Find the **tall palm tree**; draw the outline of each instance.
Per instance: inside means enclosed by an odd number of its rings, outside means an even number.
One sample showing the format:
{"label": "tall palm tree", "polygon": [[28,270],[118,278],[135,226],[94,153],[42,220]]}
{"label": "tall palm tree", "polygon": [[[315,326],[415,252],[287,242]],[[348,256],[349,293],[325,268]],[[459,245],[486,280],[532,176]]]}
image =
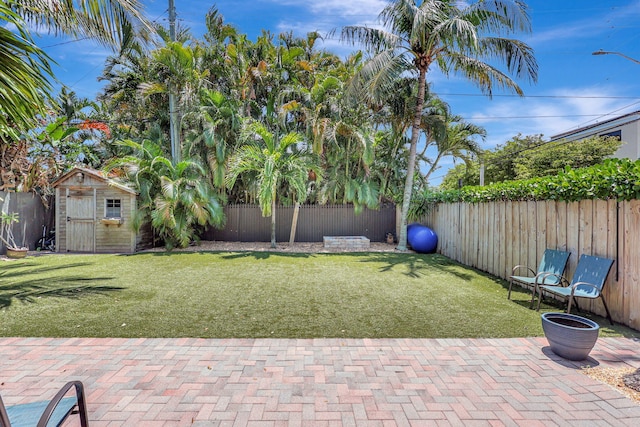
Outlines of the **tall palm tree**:
{"label": "tall palm tree", "polygon": [[313,170],[316,175],[316,180],[320,178],[321,172],[313,158],[306,150],[301,150],[298,145],[304,141],[303,135],[293,131],[284,135],[269,131],[264,124],[254,121],[250,121],[243,130],[242,138],[246,143],[232,157],[229,163],[228,188],[233,187],[239,175],[248,173],[254,180],[263,217],[271,216],[271,247],[276,248],[276,204],[278,196],[278,190],[285,184],[297,202],[303,202],[307,196],[307,186],[309,171]]}
{"label": "tall palm tree", "polygon": [[132,155],[114,159],[106,166],[106,170],[124,168],[129,179],[140,193],[140,205],[133,224],[137,232],[143,223],[150,219],[152,227],[164,241],[167,249],[175,247],[185,247],[197,236],[197,227],[212,225],[218,226],[223,225],[225,219],[223,210],[206,177],[208,172],[197,162],[187,159],[174,164],[164,154],[160,143],[146,139],[140,143],[129,140],[119,142],[133,151]]}
{"label": "tall palm tree", "polygon": [[352,43],[359,42],[374,55],[364,66],[354,87],[360,95],[378,99],[387,95],[394,81],[408,72],[416,76],[418,90],[411,132],[409,155],[403,199],[398,250],[406,250],[406,223],[412,192],[417,150],[427,82],[426,76],[431,66],[436,66],[446,75],[457,73],[462,75],[478,86],[484,93],[491,95],[495,86],[523,94],[521,88],[504,72],[484,61],[491,59],[504,63],[508,71],[518,77],[527,77],[534,82],[537,77],[537,65],[531,48],[521,41],[504,37],[519,31],[529,32],[531,27],[525,4],[519,1],[503,0],[479,0],[468,5],[452,0],[393,0],[379,14],[383,29],[356,26],[344,27],[341,38]]}
{"label": "tall palm tree", "polygon": [[93,39],[105,45],[116,46],[123,35],[123,27],[132,26],[138,30],[139,34],[147,34],[151,28],[143,16],[141,0],[4,0],[0,5],[0,21],[5,21],[16,27],[14,33],[0,26],[0,91],[3,95],[0,99],[0,139],[15,139],[19,132],[15,132],[16,125],[22,131],[33,126],[35,117],[45,109],[46,103],[50,98],[51,87],[49,80],[52,76],[49,64],[50,59],[33,43],[28,29],[28,25],[47,30],[56,35],[64,34],[72,37]]}
{"label": "tall palm tree", "polygon": [[[393,82],[392,97],[384,100],[378,108],[379,112],[376,116],[376,121],[385,126],[385,131],[381,133],[383,148],[393,161],[385,159],[385,163],[381,166],[385,195],[397,203],[401,203],[406,179],[403,173],[407,168],[408,153],[403,148],[411,142],[406,136],[414,121],[414,113],[417,97],[417,90],[414,77],[404,76]],[[422,151],[416,154],[416,166],[413,179],[419,181],[413,185],[413,191],[428,187],[429,171],[424,177],[421,172],[421,164],[433,166],[438,163],[441,145],[437,145],[435,141],[440,141],[446,136],[446,119],[451,116],[449,105],[433,94],[427,84],[421,120],[421,126],[426,142]],[[438,148],[435,159],[430,159],[427,155],[427,150],[434,145]],[[393,182],[387,178],[393,177]],[[402,182],[399,186],[399,177]]]}
{"label": "tall palm tree", "polygon": [[225,183],[226,163],[235,146],[241,123],[239,115],[240,109],[240,104],[238,100],[219,91],[201,89],[198,110],[185,115],[184,120],[188,122],[188,129],[186,133],[186,152],[190,158],[201,159],[202,164],[206,162],[209,166],[213,185],[217,188],[224,189]]}

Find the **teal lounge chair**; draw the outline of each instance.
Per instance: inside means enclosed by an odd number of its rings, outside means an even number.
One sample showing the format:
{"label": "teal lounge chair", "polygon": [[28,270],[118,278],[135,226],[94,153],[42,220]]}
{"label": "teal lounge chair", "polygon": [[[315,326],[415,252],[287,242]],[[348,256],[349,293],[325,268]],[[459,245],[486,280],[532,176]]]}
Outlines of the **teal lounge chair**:
{"label": "teal lounge chair", "polygon": [[[71,381],[64,386],[54,397],[51,401],[42,401],[5,407],[0,397],[0,427],[60,427],[71,414],[79,414],[80,422],[81,427],[88,427],[88,419],[83,384],[79,381]],[[65,397],[73,386],[75,389],[75,396],[71,397]]]}
{"label": "teal lounge chair", "polygon": [[[532,286],[532,299],[530,305],[531,309],[533,306],[537,286],[541,284],[547,284],[556,285],[560,283],[561,278],[564,272],[571,252],[549,249],[545,249],[537,271],[535,271],[531,268],[523,265],[517,265],[513,268],[509,283],[508,294],[508,299],[510,299],[512,287],[514,282],[527,285]],[[522,269],[526,269],[531,274],[528,276],[520,276],[515,273]]]}
{"label": "teal lounge chair", "polygon": [[[575,298],[587,298],[594,299],[599,297],[602,301],[609,321],[613,326],[613,322],[602,292],[605,283],[614,261],[615,260],[595,256],[585,255],[581,256],[570,284],[565,278],[560,278],[560,286],[553,286],[545,284],[537,286],[540,292],[537,307],[539,311],[541,301],[543,297],[543,292],[547,292],[562,297],[568,301],[567,313],[570,313],[573,301],[579,311],[579,307]],[[567,285],[563,287],[563,283]]]}

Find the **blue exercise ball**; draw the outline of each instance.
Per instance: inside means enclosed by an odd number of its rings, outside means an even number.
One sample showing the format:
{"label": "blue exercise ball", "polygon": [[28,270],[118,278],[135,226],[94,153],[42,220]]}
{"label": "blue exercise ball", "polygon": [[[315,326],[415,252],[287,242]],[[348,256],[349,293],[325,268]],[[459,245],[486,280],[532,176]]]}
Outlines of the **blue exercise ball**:
{"label": "blue exercise ball", "polygon": [[434,253],[437,248],[438,238],[435,232],[428,227],[418,224],[412,224],[410,231],[408,227],[407,238],[408,242],[413,250],[420,253]]}
{"label": "blue exercise ball", "polygon": [[417,223],[412,223],[407,225],[407,241],[410,242],[417,231],[422,227],[425,227],[421,224]]}

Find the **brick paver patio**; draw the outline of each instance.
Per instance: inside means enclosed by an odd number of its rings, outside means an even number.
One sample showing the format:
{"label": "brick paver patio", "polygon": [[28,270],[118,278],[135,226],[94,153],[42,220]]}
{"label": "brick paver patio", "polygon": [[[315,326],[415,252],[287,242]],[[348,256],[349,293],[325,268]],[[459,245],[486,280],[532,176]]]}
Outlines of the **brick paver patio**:
{"label": "brick paver patio", "polygon": [[611,387],[580,373],[580,367],[588,364],[609,367],[640,367],[640,341],[623,338],[600,338],[590,360],[570,363],[550,353],[545,338],[505,339],[325,339],[301,340],[257,339],[253,340],[157,339],[90,339],[0,338],[0,392],[6,404],[24,403],[49,398],[67,381],[79,378],[86,386],[91,426],[158,426],[429,426],[433,425],[466,426],[554,426],[640,426],[640,406]]}

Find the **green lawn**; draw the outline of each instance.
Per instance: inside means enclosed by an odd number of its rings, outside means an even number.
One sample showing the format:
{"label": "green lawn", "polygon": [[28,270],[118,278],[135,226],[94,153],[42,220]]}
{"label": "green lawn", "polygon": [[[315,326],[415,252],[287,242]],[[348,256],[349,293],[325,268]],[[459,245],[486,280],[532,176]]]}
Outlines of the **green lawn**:
{"label": "green lawn", "polygon": [[[132,255],[44,255],[17,261],[0,261],[0,336],[96,337],[276,337],[281,338],[362,337],[521,337],[542,335],[539,313],[528,309],[529,294],[516,290],[511,301],[506,299],[506,283],[453,262],[442,256],[404,253],[322,254],[291,254],[263,252],[214,252],[184,253],[147,253]],[[611,328],[605,319],[594,317],[602,327],[601,336],[631,336],[635,331],[622,327]],[[544,311],[558,311],[558,307],[544,306]]]}

